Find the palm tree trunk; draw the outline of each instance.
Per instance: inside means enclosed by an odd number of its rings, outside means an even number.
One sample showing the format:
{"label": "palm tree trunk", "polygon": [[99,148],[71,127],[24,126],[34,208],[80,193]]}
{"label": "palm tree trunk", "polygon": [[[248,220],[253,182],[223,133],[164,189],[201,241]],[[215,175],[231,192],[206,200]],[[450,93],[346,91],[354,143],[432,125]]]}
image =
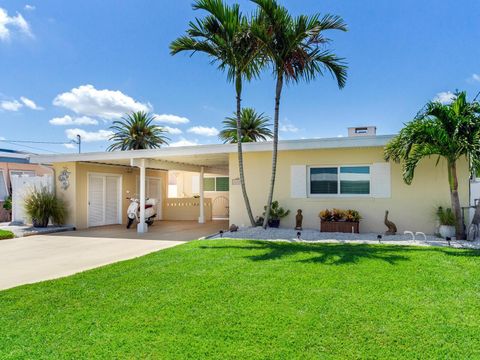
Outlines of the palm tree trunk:
{"label": "palm tree trunk", "polygon": [[456,166],[456,161],[448,161],[448,170],[450,190],[452,208],[454,212],[456,221],[456,236],[457,240],[465,240],[465,234],[461,207],[458,192],[458,182]]}
{"label": "palm tree trunk", "polygon": [[237,122],[237,148],[238,156],[239,174],[243,197],[247,212],[251,225],[251,226],[255,226],[255,220],[252,213],[251,207],[246,188],[244,173],[243,156],[242,146],[241,121],[241,101],[242,85],[242,81],[241,74],[236,74],[236,96],[237,108],[236,112]]}
{"label": "palm tree trunk", "polygon": [[281,71],[277,73],[277,79],[275,101],[274,126],[273,141],[272,164],[272,169],[270,185],[269,193],[266,208],[264,219],[263,228],[266,229],[268,225],[269,216],[273,197],[275,183],[277,163],[278,151],[278,140],[279,118],[280,101],[283,85],[283,74]]}

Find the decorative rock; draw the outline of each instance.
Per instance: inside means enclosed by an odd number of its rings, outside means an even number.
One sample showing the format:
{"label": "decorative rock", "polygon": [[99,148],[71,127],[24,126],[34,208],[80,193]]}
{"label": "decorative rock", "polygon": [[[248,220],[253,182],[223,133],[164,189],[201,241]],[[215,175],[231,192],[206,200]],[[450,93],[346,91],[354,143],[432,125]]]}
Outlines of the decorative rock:
{"label": "decorative rock", "polygon": [[229,229],[230,232],[237,232],[239,228],[237,225],[233,224],[232,224]]}

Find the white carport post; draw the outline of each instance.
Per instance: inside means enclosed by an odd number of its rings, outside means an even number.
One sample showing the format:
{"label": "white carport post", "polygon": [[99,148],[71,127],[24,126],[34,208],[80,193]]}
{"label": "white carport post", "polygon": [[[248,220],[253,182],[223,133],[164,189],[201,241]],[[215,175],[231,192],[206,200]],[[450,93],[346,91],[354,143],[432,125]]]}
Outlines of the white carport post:
{"label": "white carport post", "polygon": [[145,214],[146,192],[146,170],[145,159],[140,159],[138,166],[140,169],[140,180],[139,178],[140,186],[140,211],[139,222],[137,225],[137,233],[148,233],[148,226],[145,221]]}
{"label": "white carport post", "polygon": [[202,165],[199,178],[199,183],[200,203],[200,212],[199,216],[198,221],[201,224],[205,223],[204,201],[204,168]]}

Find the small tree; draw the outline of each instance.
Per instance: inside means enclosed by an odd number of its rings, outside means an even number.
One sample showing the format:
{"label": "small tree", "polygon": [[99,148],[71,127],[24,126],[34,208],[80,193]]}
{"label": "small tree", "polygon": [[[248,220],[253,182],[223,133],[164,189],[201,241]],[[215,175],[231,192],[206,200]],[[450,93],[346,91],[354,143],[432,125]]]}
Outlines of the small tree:
{"label": "small tree", "polygon": [[114,134],[108,139],[113,142],[107,149],[107,151],[126,150],[136,150],[158,148],[165,144],[168,144],[169,138],[165,135],[169,132],[154,123],[154,118],[151,114],[141,111],[127,114],[120,120],[114,121],[110,129]]}
{"label": "small tree", "polygon": [[466,99],[466,92],[457,93],[451,104],[443,104],[439,102],[429,102],[419,114],[401,130],[399,134],[387,144],[385,151],[385,159],[402,163],[403,169],[403,179],[407,184],[411,184],[417,164],[425,157],[436,156],[443,158],[447,161],[448,177],[452,208],[455,216],[456,239],[465,239],[463,220],[458,192],[457,163],[458,159],[469,159],[472,172],[479,168],[480,164],[480,104],[476,102],[469,103]]}
{"label": "small tree", "polygon": [[[258,114],[253,108],[244,108],[241,112],[241,142],[251,142],[264,141],[272,137],[272,132],[270,129],[269,118],[264,113]],[[238,138],[237,131],[237,117],[228,117],[224,122],[223,120],[224,127],[219,135],[220,139],[224,141],[224,143],[236,143]]]}

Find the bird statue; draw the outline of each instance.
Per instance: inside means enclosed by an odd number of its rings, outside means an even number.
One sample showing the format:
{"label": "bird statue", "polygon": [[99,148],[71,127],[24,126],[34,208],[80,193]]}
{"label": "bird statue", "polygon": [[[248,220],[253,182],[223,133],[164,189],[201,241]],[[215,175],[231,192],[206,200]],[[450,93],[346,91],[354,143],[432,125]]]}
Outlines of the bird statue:
{"label": "bird statue", "polygon": [[385,212],[385,216],[384,223],[387,227],[388,229],[385,234],[386,235],[395,235],[397,232],[397,228],[395,224],[391,221],[388,218],[389,212],[387,209]]}

